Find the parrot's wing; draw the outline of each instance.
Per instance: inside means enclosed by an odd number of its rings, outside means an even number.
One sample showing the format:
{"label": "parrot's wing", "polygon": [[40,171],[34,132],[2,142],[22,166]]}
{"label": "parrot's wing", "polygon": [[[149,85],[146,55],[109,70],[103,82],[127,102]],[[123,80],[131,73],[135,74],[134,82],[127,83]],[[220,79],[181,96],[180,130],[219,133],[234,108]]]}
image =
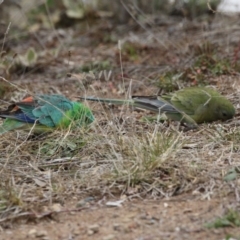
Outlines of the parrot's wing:
{"label": "parrot's wing", "polygon": [[134,96],[133,98],[134,102],[134,106],[141,108],[148,109],[148,110],[160,113],[165,113],[167,117],[173,120],[182,122],[186,123],[192,128],[198,127],[195,121],[189,116],[185,113],[184,112],[177,109],[171,104],[163,99],[157,96]]}
{"label": "parrot's wing", "polygon": [[38,118],[39,122],[40,123],[49,127],[55,127],[61,122],[64,117],[68,117],[65,113],[73,109],[73,105],[72,102],[63,96],[59,95],[40,95],[37,101],[38,101],[38,105],[32,112],[35,117]]}
{"label": "parrot's wing", "polygon": [[194,115],[195,110],[196,110],[193,103],[194,99],[185,98],[183,95],[175,94],[173,94],[171,98],[171,102],[178,110],[183,112],[187,114],[188,115]]}
{"label": "parrot's wing", "polygon": [[198,108],[200,106],[208,102],[211,98],[211,90],[209,91],[203,88],[185,88],[174,93],[167,95],[160,96],[163,98],[168,101],[173,105],[179,110],[186,113],[188,115],[193,116]]}
{"label": "parrot's wing", "polygon": [[35,98],[28,98],[14,104],[10,105],[6,111],[0,112],[0,117],[5,118],[14,119],[22,122],[29,123],[33,123],[37,122],[48,127],[56,127],[63,117],[65,117],[65,112],[72,109],[73,106],[70,100],[69,100],[63,96],[59,95],[40,95]]}

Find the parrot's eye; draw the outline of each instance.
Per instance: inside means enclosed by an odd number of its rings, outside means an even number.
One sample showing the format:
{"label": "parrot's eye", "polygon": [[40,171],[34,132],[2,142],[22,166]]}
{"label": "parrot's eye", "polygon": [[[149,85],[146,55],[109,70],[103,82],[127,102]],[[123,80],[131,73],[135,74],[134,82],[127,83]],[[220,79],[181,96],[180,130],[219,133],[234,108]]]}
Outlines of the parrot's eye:
{"label": "parrot's eye", "polygon": [[225,117],[227,117],[227,113],[226,112],[222,112],[222,115]]}

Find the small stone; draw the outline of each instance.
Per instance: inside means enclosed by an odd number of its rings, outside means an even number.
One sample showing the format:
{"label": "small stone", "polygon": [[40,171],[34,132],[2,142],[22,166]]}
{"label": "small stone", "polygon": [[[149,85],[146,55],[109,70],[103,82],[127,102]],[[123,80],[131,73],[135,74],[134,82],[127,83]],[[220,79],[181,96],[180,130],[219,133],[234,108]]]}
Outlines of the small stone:
{"label": "small stone", "polygon": [[175,230],[176,232],[180,232],[180,227],[176,227]]}
{"label": "small stone", "polygon": [[120,224],[116,223],[113,224],[113,229],[116,231],[120,231],[121,227]]}
{"label": "small stone", "polygon": [[76,207],[82,207],[86,205],[86,204],[91,202],[95,200],[95,198],[93,197],[88,197],[83,199],[82,199],[77,203]]}
{"label": "small stone", "polygon": [[89,236],[93,235],[95,233],[91,230],[88,230],[87,233]]}
{"label": "small stone", "polygon": [[240,179],[237,180],[237,185],[240,185]]}
{"label": "small stone", "polygon": [[81,234],[81,233],[80,229],[74,229],[73,232],[74,235],[77,236]]}
{"label": "small stone", "polygon": [[37,232],[37,230],[35,229],[31,229],[28,233],[27,235],[30,237],[35,237]]}
{"label": "small stone", "polygon": [[88,227],[88,232],[90,232],[90,231],[94,233],[90,234],[91,235],[98,232],[99,230],[99,225],[97,224],[95,224]]}
{"label": "small stone", "polygon": [[41,231],[36,231],[36,232],[35,236],[40,238],[45,237],[47,236],[47,232],[44,230],[39,230]]}
{"label": "small stone", "polygon": [[153,219],[151,219],[147,221],[148,226],[149,225],[152,225],[156,223],[157,222]]}
{"label": "small stone", "polygon": [[125,233],[129,233],[133,230],[131,229],[126,226],[126,227],[123,228],[123,232]]}
{"label": "small stone", "polygon": [[55,205],[54,203],[51,207],[51,210],[55,212],[59,212],[63,209],[62,208],[61,204],[57,203]]}
{"label": "small stone", "polygon": [[164,205],[165,209],[166,208],[169,206],[168,203],[165,202]]}
{"label": "small stone", "polygon": [[115,238],[115,236],[111,234],[102,238],[104,239],[102,240],[114,240]]}
{"label": "small stone", "polygon": [[147,219],[147,214],[145,213],[143,213],[139,215],[139,218],[143,220]]}

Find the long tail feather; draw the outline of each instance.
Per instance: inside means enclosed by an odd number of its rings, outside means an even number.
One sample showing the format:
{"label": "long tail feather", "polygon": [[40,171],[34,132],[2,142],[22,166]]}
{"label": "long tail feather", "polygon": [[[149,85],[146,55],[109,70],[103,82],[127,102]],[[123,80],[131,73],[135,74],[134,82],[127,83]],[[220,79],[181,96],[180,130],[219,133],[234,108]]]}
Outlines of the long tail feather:
{"label": "long tail feather", "polygon": [[91,97],[78,97],[81,99],[92,101],[102,102],[105,103],[109,103],[118,105],[122,105],[126,104],[137,107],[137,108],[144,109],[159,113],[160,112],[171,112],[178,113],[179,111],[173,106],[169,103],[163,100],[162,101],[158,99],[155,97],[143,97],[139,96],[138,98],[137,96],[130,100],[112,99],[107,99]]}
{"label": "long tail feather", "polygon": [[162,99],[161,100],[156,97],[134,96],[133,97],[134,105],[139,108],[146,109],[154,112],[161,113],[166,112],[179,113],[179,112],[174,106]]}
{"label": "long tail feather", "polygon": [[0,135],[1,135],[7,132],[15,129],[19,129],[25,126],[26,124],[26,123],[18,121],[19,120],[10,119],[6,119],[2,125],[0,127]]}
{"label": "long tail feather", "polygon": [[33,131],[34,134],[39,134],[52,132],[55,129],[42,125],[35,124],[31,124],[27,123],[12,119],[6,119],[2,125],[0,127],[0,135],[1,135],[9,131],[14,130],[18,130],[16,129],[22,130]]}
{"label": "long tail feather", "polygon": [[78,97],[79,99],[84,100],[93,101],[107,103],[119,105],[129,104],[130,105],[134,105],[134,101],[132,100],[127,100],[115,99],[111,99],[105,98],[107,99],[102,98],[92,97]]}

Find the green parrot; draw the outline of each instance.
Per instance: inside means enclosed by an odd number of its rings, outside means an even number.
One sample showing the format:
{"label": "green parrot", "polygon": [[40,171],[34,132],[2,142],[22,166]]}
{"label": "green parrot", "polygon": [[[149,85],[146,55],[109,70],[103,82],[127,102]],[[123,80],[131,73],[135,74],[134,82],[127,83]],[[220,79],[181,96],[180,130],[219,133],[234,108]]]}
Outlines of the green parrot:
{"label": "green parrot", "polygon": [[107,103],[117,104],[119,105],[126,104],[134,106],[138,108],[150,110],[150,111],[160,113],[164,113],[169,119],[183,123],[184,123],[190,127],[196,127],[198,123],[211,122],[219,120],[227,120],[233,118],[235,114],[235,109],[231,102],[215,90],[211,88],[203,87],[188,87],[183,89],[182,89],[168,95],[156,96],[133,96],[132,99],[127,100],[109,99],[104,99],[92,97],[79,97],[82,99]]}
{"label": "green parrot", "polygon": [[39,133],[50,132],[57,128],[61,129],[66,128],[70,125],[73,121],[80,126],[89,124],[94,121],[94,117],[90,109],[86,106],[81,103],[77,102],[73,102],[63,96],[59,95],[36,95],[38,96],[24,98],[21,102],[17,102],[9,106],[7,110],[3,111],[0,111],[0,117],[5,119],[3,123],[0,127],[0,135],[12,130],[18,129],[29,130],[33,129],[33,133]]}

